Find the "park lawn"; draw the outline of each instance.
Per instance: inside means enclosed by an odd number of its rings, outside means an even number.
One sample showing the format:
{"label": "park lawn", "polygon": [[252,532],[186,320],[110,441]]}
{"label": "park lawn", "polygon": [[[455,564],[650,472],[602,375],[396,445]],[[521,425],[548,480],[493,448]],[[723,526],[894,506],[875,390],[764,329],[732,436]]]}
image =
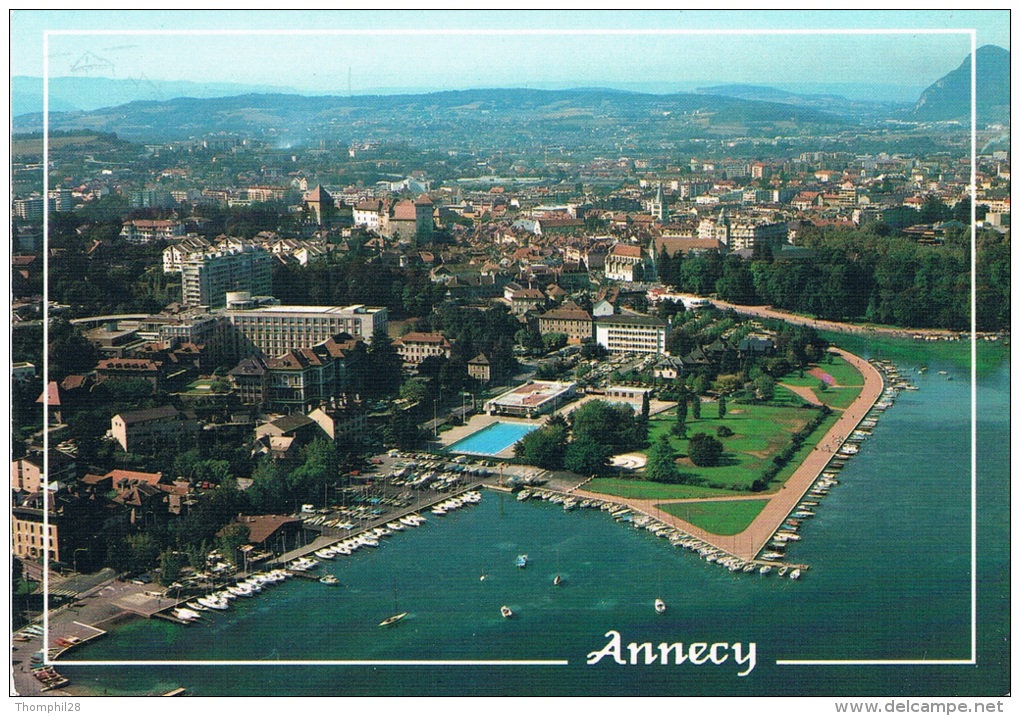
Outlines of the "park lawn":
{"label": "park lawn", "polygon": [[709,532],[718,535],[733,535],[744,531],[760,513],[770,500],[763,499],[759,500],[741,500],[692,503],[691,502],[659,504],[658,508]]}
{"label": "park lawn", "polygon": [[633,478],[626,479],[621,478],[599,477],[584,484],[583,489],[593,492],[630,499],[651,500],[680,499],[729,496],[734,493],[730,490],[725,490],[693,485],[674,485],[652,482],[641,479]]}
{"label": "park lawn", "polygon": [[[724,446],[723,464],[715,467],[699,467],[687,464],[677,465],[680,472],[688,475],[700,486],[716,488],[726,494],[741,494],[758,478],[773,456],[789,443],[790,435],[803,427],[815,414],[814,410],[791,407],[732,403],[724,419],[717,418],[717,407],[713,404],[702,405],[702,419],[689,418],[687,424],[688,437],[700,431],[715,436],[718,427],[725,424],[735,435],[720,439]],[[653,445],[665,433],[677,455],[686,455],[688,442],[672,435],[671,429],[675,422],[675,410],[650,419],[649,442]]]}
{"label": "park lawn", "polygon": [[801,464],[814,449],[823,436],[826,435],[840,417],[839,413],[832,413],[824,419],[808,439],[793,456],[789,462],[784,466],[770,483],[766,493],[771,494],[777,491]]}
{"label": "park lawn", "polygon": [[838,385],[844,387],[859,386],[863,386],[864,382],[863,376],[855,367],[840,356],[831,356],[832,362],[824,361],[816,365],[817,367],[832,376]]}
{"label": "park lawn", "polygon": [[862,386],[854,387],[828,388],[823,392],[816,387],[813,391],[820,401],[832,408],[840,409],[844,409],[850,406],[862,390]]}

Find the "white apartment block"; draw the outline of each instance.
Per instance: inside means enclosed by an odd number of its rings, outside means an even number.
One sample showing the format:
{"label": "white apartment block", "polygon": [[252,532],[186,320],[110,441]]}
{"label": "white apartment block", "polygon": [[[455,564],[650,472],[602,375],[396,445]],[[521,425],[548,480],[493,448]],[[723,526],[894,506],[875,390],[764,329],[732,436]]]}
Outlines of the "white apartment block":
{"label": "white apartment block", "polygon": [[183,304],[187,306],[203,305],[213,307],[225,306],[227,292],[246,291],[258,295],[271,295],[271,275],[272,255],[263,248],[249,244],[244,244],[232,247],[193,253],[184,258],[181,263]]}
{"label": "white apartment block", "polygon": [[668,325],[660,319],[648,316],[622,314],[596,318],[595,323],[595,340],[612,353],[635,353],[658,354],[665,353],[668,333]]}
{"label": "white apartment block", "polygon": [[370,343],[374,331],[387,329],[389,313],[385,307],[369,307],[362,305],[344,306],[272,306],[249,309],[229,310],[225,312],[231,323],[257,351],[264,355],[274,357],[292,351],[315,346],[342,332]]}

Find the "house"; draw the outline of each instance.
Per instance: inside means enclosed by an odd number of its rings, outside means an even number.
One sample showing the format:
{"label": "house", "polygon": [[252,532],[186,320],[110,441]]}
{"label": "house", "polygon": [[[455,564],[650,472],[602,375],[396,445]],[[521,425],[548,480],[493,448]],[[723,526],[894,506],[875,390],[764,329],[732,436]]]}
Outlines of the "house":
{"label": "house", "polygon": [[163,370],[163,363],[145,358],[114,358],[100,360],[96,367],[96,374],[97,382],[101,383],[112,378],[145,380],[155,389],[160,387]]}
{"label": "house", "polygon": [[[283,553],[300,545],[303,540],[303,523],[300,517],[285,515],[258,515],[252,516],[240,515],[229,525],[217,534],[225,534],[231,525],[242,525],[248,529],[248,537],[247,542],[261,551],[276,554]],[[243,554],[250,554],[249,550]]]}
{"label": "house", "polygon": [[589,313],[572,302],[568,302],[539,316],[538,321],[540,335],[545,335],[555,333],[565,334],[569,344],[580,344],[583,340],[592,338],[593,318]]}
{"label": "house", "polygon": [[125,452],[142,453],[167,448],[179,447],[185,444],[187,440],[197,433],[198,424],[188,419],[175,408],[171,406],[163,406],[149,409],[127,412],[115,415],[111,420],[110,436],[115,439]]}
{"label": "house", "polygon": [[311,418],[302,414],[293,414],[261,424],[255,429],[255,443],[252,454],[268,454],[276,461],[292,461],[297,459],[300,448],[318,438],[328,437],[319,424]]}
{"label": "house", "polygon": [[338,448],[346,449],[353,444],[358,445],[366,443],[369,438],[369,429],[367,417],[367,411],[361,403],[352,400],[342,402],[338,401],[326,406],[319,407],[309,413],[308,417],[316,423],[334,442]]}
{"label": "house", "polygon": [[491,378],[491,363],[484,353],[481,353],[467,362],[467,370],[469,377],[484,383],[490,382]]}
{"label": "house", "polygon": [[672,380],[685,376],[685,367],[682,360],[672,356],[667,355],[657,361],[653,367],[653,373],[654,377]]}
{"label": "house", "polygon": [[546,302],[546,296],[541,290],[530,288],[520,288],[519,290],[513,291],[510,297],[510,303],[511,313],[515,316],[522,317],[527,313],[541,307]]}
{"label": "house", "polygon": [[416,332],[412,331],[393,342],[394,346],[406,366],[417,366],[428,357],[435,357],[450,358],[452,347],[450,341],[440,332]]}

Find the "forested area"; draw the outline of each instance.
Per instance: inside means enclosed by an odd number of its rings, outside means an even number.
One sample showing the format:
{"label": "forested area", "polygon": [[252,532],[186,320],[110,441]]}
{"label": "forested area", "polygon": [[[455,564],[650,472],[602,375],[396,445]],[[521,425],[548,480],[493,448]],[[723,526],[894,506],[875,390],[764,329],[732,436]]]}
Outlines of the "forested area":
{"label": "forested area", "polygon": [[[776,259],[768,249],[757,250],[751,260],[712,252],[695,256],[665,255],[659,261],[659,280],[682,291],[704,295],[717,294],[720,299],[740,305],[767,304],[782,309],[837,321],[866,321],[905,327],[967,330],[970,326],[970,243],[966,228],[948,229],[942,245],[923,245],[911,238],[889,235],[882,225],[860,230],[834,229],[805,231],[798,243],[811,252],[794,260]],[[1010,318],[1010,239],[993,231],[977,232],[978,263],[977,278],[977,329],[991,332],[1009,327]]]}

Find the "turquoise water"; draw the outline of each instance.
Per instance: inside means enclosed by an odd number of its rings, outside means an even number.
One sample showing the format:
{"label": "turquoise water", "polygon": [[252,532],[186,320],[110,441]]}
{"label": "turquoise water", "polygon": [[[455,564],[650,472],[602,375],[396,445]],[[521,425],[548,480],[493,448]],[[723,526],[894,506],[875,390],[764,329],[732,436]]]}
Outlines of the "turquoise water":
{"label": "turquoise water", "polygon": [[448,452],[460,453],[476,455],[493,456],[510,447],[526,435],[539,427],[535,425],[516,423],[505,423],[495,422],[454,443],[447,448]]}
{"label": "turquoise water", "polygon": [[[326,567],[343,582],[339,589],[293,579],[191,628],[147,620],[127,624],[75,656],[88,660],[281,659],[385,660],[567,660],[566,666],[429,666],[99,667],[66,665],[61,669],[77,683],[116,693],[150,693],[183,685],[193,694],[426,695],[996,695],[1009,692],[1009,369],[1007,359],[983,375],[978,390],[978,666],[780,666],[777,659],[967,659],[970,653],[969,382],[966,371],[928,356],[928,373],[913,376],[922,390],[902,393],[803,531],[803,539],[789,550],[791,558],[813,566],[801,582],[732,574],[599,512],[576,510],[484,492],[483,502],[391,537],[377,550],[365,550]],[[607,631],[617,630],[627,642],[755,642],[757,662],[753,672],[741,678],[735,665],[618,665],[607,659],[587,666],[586,655],[605,646]],[[397,609],[410,615],[394,628],[380,629],[376,624]],[[523,551],[530,555],[527,570],[516,569],[513,559]],[[663,617],[653,612],[656,595],[670,606]],[[514,620],[499,617],[502,603],[515,610]],[[566,580],[559,588],[551,584],[557,572]]]}

